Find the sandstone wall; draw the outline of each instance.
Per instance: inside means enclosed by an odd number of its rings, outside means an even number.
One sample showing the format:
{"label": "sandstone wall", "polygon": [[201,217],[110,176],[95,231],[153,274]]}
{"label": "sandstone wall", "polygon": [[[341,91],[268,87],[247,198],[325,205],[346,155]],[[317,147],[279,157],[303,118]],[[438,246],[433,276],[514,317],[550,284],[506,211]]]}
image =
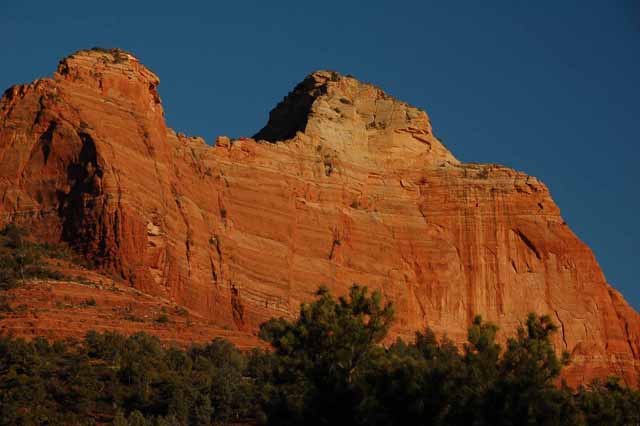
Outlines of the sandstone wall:
{"label": "sandstone wall", "polygon": [[10,88],[0,102],[0,219],[32,225],[44,239],[68,241],[102,269],[117,273],[141,291],[175,301],[222,325],[251,332],[263,321],[275,315],[291,316],[322,284],[341,294],[354,282],[378,289],[396,305],[398,319],[393,334],[408,337],[427,326],[460,342],[474,314],[497,323],[504,333],[512,333],[528,312],[549,313],[560,327],[556,344],[574,355],[566,377],[574,384],[612,372],[635,384],[640,370],[640,317],[606,281],[591,251],[568,228],[544,184],[533,177],[502,166],[460,163],[434,136],[427,114],[387,95],[377,87],[324,70],[311,74],[272,111],[269,123],[252,139],[230,140],[221,136],[213,148],[200,139],[179,135],[166,127],[157,88],[160,80],[133,57],[120,51],[82,51],[62,60],[53,78]]}

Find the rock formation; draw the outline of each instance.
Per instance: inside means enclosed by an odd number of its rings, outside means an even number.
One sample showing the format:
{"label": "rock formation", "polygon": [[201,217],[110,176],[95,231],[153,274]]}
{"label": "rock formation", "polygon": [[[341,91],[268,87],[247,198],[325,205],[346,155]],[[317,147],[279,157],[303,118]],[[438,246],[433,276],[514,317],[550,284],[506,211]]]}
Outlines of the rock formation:
{"label": "rock formation", "polygon": [[434,136],[427,113],[397,100],[373,86],[333,72],[321,71],[309,75],[271,112],[268,124],[252,139],[231,140],[221,136],[213,146],[167,129],[157,89],[160,80],[134,57],[119,50],[80,51],[62,60],[53,77],[8,89],[0,102],[0,223],[17,222],[31,226],[42,239],[67,241],[99,268],[119,275],[139,291],[181,304],[222,326],[253,333],[261,322],[273,316],[290,316],[322,284],[341,294],[354,282],[379,290],[396,305],[397,319],[393,334],[411,338],[413,332],[427,326],[460,342],[476,313],[497,324],[510,335],[529,312],[550,314],[560,328],[555,345],[572,353],[573,361],[565,376],[574,384],[613,372],[635,384],[640,371],[640,317],[606,281],[590,249],[576,237],[563,220],[545,185],[532,176],[498,165],[461,163]]}

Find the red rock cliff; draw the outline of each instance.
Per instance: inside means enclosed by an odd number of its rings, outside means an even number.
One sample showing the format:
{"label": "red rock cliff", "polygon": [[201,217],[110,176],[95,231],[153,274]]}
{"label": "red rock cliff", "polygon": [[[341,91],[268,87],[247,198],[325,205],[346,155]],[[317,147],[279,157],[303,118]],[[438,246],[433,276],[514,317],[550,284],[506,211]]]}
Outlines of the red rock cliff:
{"label": "red rock cliff", "polygon": [[427,325],[461,342],[474,315],[496,322],[504,333],[512,333],[528,312],[549,313],[560,327],[556,344],[574,355],[567,376],[573,384],[612,372],[635,384],[640,370],[640,317],[606,281],[590,249],[570,231],[544,184],[533,177],[502,166],[460,163],[434,136],[427,114],[387,95],[378,88],[332,72],[321,71],[311,74],[271,112],[269,123],[252,139],[230,140],[221,136],[213,148],[198,138],[185,137],[166,127],[157,88],[160,80],[132,56],[120,51],[80,51],[62,60],[53,78],[10,88],[0,102],[0,222],[16,221],[34,227],[42,238],[68,241],[102,269],[118,273],[141,291],[173,300],[221,324],[250,332],[270,316],[296,314],[299,303],[308,299],[320,284],[342,293],[354,282],[381,290],[386,298],[395,301],[398,319],[393,333],[408,336]]}

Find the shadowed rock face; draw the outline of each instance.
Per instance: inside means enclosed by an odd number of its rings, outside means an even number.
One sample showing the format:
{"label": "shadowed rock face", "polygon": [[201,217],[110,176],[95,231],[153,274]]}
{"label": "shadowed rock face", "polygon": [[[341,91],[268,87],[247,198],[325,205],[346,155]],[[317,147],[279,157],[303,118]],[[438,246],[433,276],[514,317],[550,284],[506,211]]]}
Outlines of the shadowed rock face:
{"label": "shadowed rock face", "polygon": [[535,178],[499,165],[462,164],[434,137],[427,114],[387,95],[377,87],[328,71],[312,73],[272,111],[268,124],[252,139],[231,140],[221,136],[214,147],[166,128],[157,89],[160,80],[128,53],[114,51],[81,51],[63,60],[53,78],[10,88],[0,102],[0,217],[3,224],[13,220],[33,227],[42,238],[68,241],[101,269],[119,274],[141,291],[182,304],[222,326],[253,332],[267,317],[294,315],[320,284],[342,294],[354,282],[378,289],[396,305],[397,319],[393,334],[408,337],[427,326],[458,341],[465,339],[467,326],[477,313],[499,325],[504,333],[511,334],[528,312],[550,314],[560,328],[555,345],[572,353],[574,362],[565,375],[574,384],[613,372],[635,384],[640,370],[640,317],[606,281],[591,251],[569,229],[545,186]]}

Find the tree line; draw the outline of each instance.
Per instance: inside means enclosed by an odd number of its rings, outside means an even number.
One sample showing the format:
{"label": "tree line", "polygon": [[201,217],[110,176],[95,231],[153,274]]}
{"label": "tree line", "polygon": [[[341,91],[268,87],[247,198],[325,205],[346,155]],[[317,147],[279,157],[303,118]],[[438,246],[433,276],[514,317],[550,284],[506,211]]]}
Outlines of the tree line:
{"label": "tree line", "polygon": [[0,337],[0,425],[46,425],[205,426],[222,424],[309,425],[640,425],[640,393],[613,377],[573,389],[558,379],[563,367],[571,361],[567,354],[557,355],[550,338],[557,329],[549,317],[530,314],[504,347],[496,342],[497,327],[476,317],[468,330],[468,341],[460,348],[446,338],[438,339],[430,329],[417,333],[413,342],[398,340],[390,346],[382,345],[395,316],[391,304],[383,304],[380,294],[354,285],[347,296],[335,298],[324,288],[319,289],[313,302],[301,305],[297,319],[272,319],[261,326],[260,337],[271,344],[271,349],[242,352],[222,338],[184,349],[164,345],[156,338],[142,333],[126,336],[111,332],[89,332],[84,339],[49,342],[42,338],[27,341],[9,336]]}

